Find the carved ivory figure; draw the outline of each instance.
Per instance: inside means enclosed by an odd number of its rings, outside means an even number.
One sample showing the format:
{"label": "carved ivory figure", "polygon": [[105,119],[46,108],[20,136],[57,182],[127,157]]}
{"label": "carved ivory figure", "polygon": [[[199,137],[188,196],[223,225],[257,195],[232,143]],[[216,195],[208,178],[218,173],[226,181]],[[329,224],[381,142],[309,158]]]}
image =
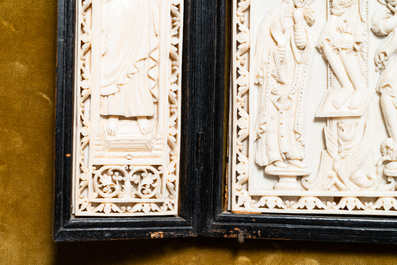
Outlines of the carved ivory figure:
{"label": "carved ivory figure", "polygon": [[321,35],[317,47],[323,55],[324,59],[328,61],[337,79],[342,87],[333,100],[332,104],[334,108],[339,109],[350,99],[347,109],[354,110],[358,109],[365,95],[365,90],[366,86],[365,79],[365,39],[365,4],[365,0],[332,0],[332,5],[331,14]]}
{"label": "carved ivory figure", "polygon": [[266,167],[265,172],[271,175],[284,175],[290,173],[295,176],[309,174],[308,168],[302,161],[304,157],[304,145],[302,137],[303,113],[302,114],[303,100],[311,66],[314,44],[310,29],[315,19],[313,10],[308,6],[314,1],[310,0],[284,0],[281,4],[268,13],[261,23],[257,37],[257,42],[255,54],[255,78],[260,90],[259,112],[256,122],[256,129],[257,135],[255,160],[258,165]]}
{"label": "carved ivory figure", "polygon": [[[397,62],[396,58],[397,52],[397,0],[389,0],[379,1],[387,6],[387,8],[382,8],[375,13],[372,20],[372,29],[374,33],[380,36],[387,36],[386,40],[383,43],[377,50],[375,56],[375,61],[377,68],[381,73],[378,85],[377,90],[381,95],[381,107],[388,132],[391,139],[387,139],[382,145],[382,151],[384,154],[383,160],[392,162],[386,165],[385,174],[391,176],[397,176],[397,158],[396,153],[397,149],[395,148],[397,141]],[[386,160],[385,157],[386,153],[388,154]],[[390,151],[385,151],[386,149],[390,149]]]}
{"label": "carved ivory figure", "polygon": [[144,135],[149,134],[153,123],[148,120],[156,117],[157,85],[158,78],[159,42],[158,38],[159,26],[159,0],[105,0],[102,7],[102,30],[101,37],[102,41],[101,50],[102,55],[101,64],[101,103],[100,114],[107,117],[106,133],[111,136],[117,135],[119,117],[131,118],[132,117],[137,119],[140,132]]}

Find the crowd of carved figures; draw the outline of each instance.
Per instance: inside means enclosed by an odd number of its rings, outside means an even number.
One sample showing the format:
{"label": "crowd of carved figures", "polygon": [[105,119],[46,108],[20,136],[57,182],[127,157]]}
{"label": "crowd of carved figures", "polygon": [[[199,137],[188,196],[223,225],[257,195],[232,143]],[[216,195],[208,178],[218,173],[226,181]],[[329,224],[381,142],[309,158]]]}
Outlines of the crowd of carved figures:
{"label": "crowd of carved figures", "polygon": [[[370,11],[371,0],[283,0],[260,19],[259,27],[254,34],[250,34],[250,24],[253,14],[248,12],[255,1],[235,0],[234,20],[235,54],[233,70],[234,80],[234,119],[233,184],[235,197],[232,201],[232,209],[250,211],[282,210],[319,209],[330,212],[343,209],[354,210],[397,210],[397,201],[390,192],[396,191],[397,159],[397,0],[378,0],[381,8]],[[304,161],[305,155],[305,119],[304,115],[306,104],[310,104],[306,98],[309,80],[314,79],[312,65],[314,56],[322,56],[328,67],[328,86],[314,117],[325,118],[324,136],[326,149],[322,153],[318,172],[313,172]],[[373,132],[372,101],[377,90],[380,95],[380,107],[389,136],[380,147],[381,154],[377,155],[371,141],[375,136]],[[263,176],[278,176],[278,181],[268,189],[274,191],[265,196],[251,195],[247,186],[249,178],[258,177],[249,173],[252,168],[249,162],[253,158],[255,162],[254,166],[262,168]],[[321,34],[314,34],[312,28],[316,21],[317,11],[312,7],[314,1],[327,1],[327,7],[323,11],[327,18]],[[371,40],[375,36],[385,39],[377,49],[374,58],[370,55]],[[249,90],[258,90],[258,102],[254,110],[248,103]],[[374,63],[379,74],[376,88],[370,81],[370,70]],[[246,153],[249,136],[254,138],[248,149],[253,148],[254,152]],[[338,200],[321,198],[321,196],[339,196]],[[361,200],[360,193],[375,199]],[[286,200],[283,196],[300,196],[296,199]],[[252,116],[254,121],[250,130],[249,120]],[[308,192],[313,195],[305,196],[303,192]],[[375,162],[375,156],[382,157]],[[336,192],[346,192],[342,196]]]}

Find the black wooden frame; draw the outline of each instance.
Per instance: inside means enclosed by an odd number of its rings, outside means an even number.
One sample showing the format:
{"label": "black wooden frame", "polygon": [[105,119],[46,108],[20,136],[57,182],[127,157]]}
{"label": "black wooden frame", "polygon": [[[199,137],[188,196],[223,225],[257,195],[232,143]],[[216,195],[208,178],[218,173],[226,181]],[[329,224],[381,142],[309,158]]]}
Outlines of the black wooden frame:
{"label": "black wooden frame", "polygon": [[183,95],[182,110],[181,152],[180,175],[180,189],[179,212],[178,217],[136,217],[104,218],[76,218],[71,215],[71,203],[73,144],[73,110],[74,62],[75,42],[76,0],[58,0],[57,87],[56,97],[55,166],[55,192],[53,241],[81,241],[148,238],[183,237],[197,236],[197,205],[198,191],[196,157],[197,136],[196,119],[200,116],[197,110],[195,99],[198,93],[195,88],[195,57],[188,54],[194,54],[195,42],[195,13],[198,3],[194,1],[185,1],[184,24],[184,38],[182,94]]}
{"label": "black wooden frame", "polygon": [[397,243],[397,218],[392,217],[276,214],[236,214],[227,211],[228,148],[229,123],[231,36],[231,0],[185,0],[184,26],[182,127],[180,201],[179,217],[111,218],[73,218],[70,213],[71,199],[71,171],[72,153],[73,95],[75,17],[75,0],[58,0],[58,47],[57,70],[56,138],[54,228],[54,241],[75,241],[175,237],[188,237],[203,236],[207,237],[254,238],[375,243]]}
{"label": "black wooden frame", "polygon": [[315,241],[351,242],[374,243],[397,243],[397,218],[393,217],[314,215],[284,214],[238,214],[227,211],[228,152],[229,120],[228,114],[230,98],[230,69],[231,27],[232,0],[218,0],[217,14],[213,16],[216,22],[213,28],[215,35],[209,57],[216,58],[206,64],[212,67],[208,75],[215,73],[212,79],[210,89],[201,100],[211,107],[206,110],[206,119],[202,121],[203,130],[207,133],[205,145],[202,149],[212,151],[204,153],[211,155],[203,163],[206,167],[200,175],[200,181],[202,188],[200,200],[200,215],[205,218],[199,223],[198,233],[202,236],[239,238],[240,241],[246,238],[259,238],[293,240]]}

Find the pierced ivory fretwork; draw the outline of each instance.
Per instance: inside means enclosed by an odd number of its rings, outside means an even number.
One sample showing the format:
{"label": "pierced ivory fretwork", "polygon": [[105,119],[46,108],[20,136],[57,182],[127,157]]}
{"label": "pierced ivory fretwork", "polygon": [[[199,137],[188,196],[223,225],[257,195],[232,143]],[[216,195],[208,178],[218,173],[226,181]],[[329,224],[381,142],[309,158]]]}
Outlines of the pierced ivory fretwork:
{"label": "pierced ivory fretwork", "polygon": [[[397,110],[394,91],[397,69],[395,62],[397,43],[394,39],[397,26],[396,6],[395,1],[387,0],[372,1],[368,0],[276,0],[233,0],[233,98],[231,177],[232,181],[231,210],[235,212],[259,213],[264,212],[338,214],[397,215],[397,191],[396,187],[397,167]],[[385,41],[374,35],[387,36]]]}
{"label": "pierced ivory fretwork", "polygon": [[179,160],[181,85],[181,65],[183,0],[77,0],[77,17],[75,105],[73,195],[73,213],[77,216],[128,216],[151,215],[177,215],[178,204]]}

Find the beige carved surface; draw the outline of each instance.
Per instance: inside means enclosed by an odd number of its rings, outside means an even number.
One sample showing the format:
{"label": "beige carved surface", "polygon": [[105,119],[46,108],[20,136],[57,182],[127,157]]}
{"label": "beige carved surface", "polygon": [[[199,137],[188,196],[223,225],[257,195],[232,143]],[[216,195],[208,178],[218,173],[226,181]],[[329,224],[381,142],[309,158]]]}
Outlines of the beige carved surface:
{"label": "beige carved surface", "polygon": [[233,101],[231,173],[231,210],[239,212],[259,212],[397,215],[397,194],[395,177],[397,177],[397,107],[395,90],[397,69],[395,62],[397,43],[395,36],[397,28],[397,2],[392,0],[379,1],[363,0],[277,0],[233,0]]}
{"label": "beige carved surface", "polygon": [[73,211],[76,216],[128,216],[151,215],[177,215],[178,204],[179,160],[181,78],[180,69],[181,61],[183,0],[77,0],[77,33],[75,99]]}

